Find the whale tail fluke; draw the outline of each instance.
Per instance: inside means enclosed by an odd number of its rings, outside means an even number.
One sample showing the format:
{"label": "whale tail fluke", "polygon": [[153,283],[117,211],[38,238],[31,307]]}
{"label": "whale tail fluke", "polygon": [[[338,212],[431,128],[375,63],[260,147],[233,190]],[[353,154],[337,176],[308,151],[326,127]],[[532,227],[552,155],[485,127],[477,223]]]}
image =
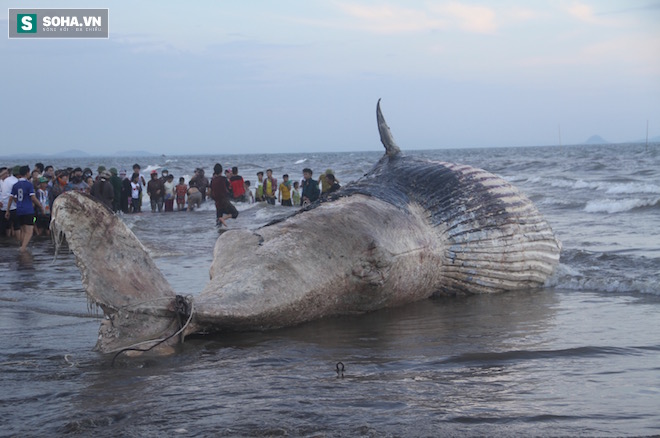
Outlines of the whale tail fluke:
{"label": "whale tail fluke", "polygon": [[394,140],[389,127],[386,122],[381,110],[380,105],[380,98],[377,104],[377,118],[378,128],[380,136],[381,141],[385,148],[387,156],[393,156],[397,155],[401,152],[399,147],[396,144]]}

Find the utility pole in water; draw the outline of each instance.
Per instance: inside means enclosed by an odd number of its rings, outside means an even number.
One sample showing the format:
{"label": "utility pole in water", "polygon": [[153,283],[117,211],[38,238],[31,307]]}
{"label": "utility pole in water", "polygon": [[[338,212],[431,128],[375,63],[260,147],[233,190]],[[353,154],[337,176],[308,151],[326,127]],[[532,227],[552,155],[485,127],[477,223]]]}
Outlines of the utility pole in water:
{"label": "utility pole in water", "polygon": [[561,128],[559,123],[558,126],[558,131],[559,141],[560,151],[562,150],[562,146],[561,133]]}

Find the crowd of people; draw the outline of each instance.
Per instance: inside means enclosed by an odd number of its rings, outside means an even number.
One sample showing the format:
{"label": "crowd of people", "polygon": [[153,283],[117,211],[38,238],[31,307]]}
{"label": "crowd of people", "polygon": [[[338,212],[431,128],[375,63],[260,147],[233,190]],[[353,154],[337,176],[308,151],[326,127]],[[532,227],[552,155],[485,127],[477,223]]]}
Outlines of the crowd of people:
{"label": "crowd of people", "polygon": [[145,180],[139,164],[134,164],[130,175],[124,170],[99,166],[95,176],[91,169],[71,168],[55,170],[53,166],[36,163],[33,169],[28,166],[0,167],[0,236],[14,237],[19,243],[21,251],[25,251],[33,235],[49,234],[50,208],[57,197],[66,191],[78,191],[86,193],[96,198],[114,212],[140,213],[145,192],[149,199],[151,212],[174,211],[175,201],[177,211],[191,211],[199,207],[209,198],[215,202],[217,226],[226,226],[226,220],[239,216],[234,203],[239,202],[251,203],[262,202],[273,205],[278,203],[284,206],[305,206],[315,201],[323,194],[337,191],[341,187],[332,170],[328,170],[315,180],[311,169],[305,167],[301,181],[292,181],[286,173],[279,184],[271,169],[256,174],[257,179],[253,194],[251,182],[240,175],[237,166],[223,171],[222,164],[216,163],[211,178],[206,177],[204,169],[198,167],[188,182],[181,176],[175,185],[175,179],[166,168],[151,171],[149,181]]}

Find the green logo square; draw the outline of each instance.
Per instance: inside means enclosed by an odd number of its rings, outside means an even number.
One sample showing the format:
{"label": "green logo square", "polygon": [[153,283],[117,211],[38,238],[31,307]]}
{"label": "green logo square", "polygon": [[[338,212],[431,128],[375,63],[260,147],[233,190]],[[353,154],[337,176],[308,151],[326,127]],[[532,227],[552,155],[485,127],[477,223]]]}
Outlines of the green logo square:
{"label": "green logo square", "polygon": [[37,14],[17,14],[17,33],[37,33]]}

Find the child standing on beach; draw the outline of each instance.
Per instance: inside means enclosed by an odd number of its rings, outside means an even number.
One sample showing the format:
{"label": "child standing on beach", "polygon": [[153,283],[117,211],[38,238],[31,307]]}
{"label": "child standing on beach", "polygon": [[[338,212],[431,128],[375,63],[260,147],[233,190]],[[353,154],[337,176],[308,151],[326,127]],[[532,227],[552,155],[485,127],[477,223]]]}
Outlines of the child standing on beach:
{"label": "child standing on beach", "polygon": [[134,173],[131,178],[131,209],[132,213],[141,213],[141,205],[142,187],[139,181],[140,176],[138,173]]}
{"label": "child standing on beach", "polygon": [[49,202],[49,192],[48,179],[44,177],[40,177],[38,180],[38,186],[36,195],[43,208],[42,214],[37,214],[34,231],[34,233],[39,237],[42,233],[49,237],[50,233],[49,227],[51,216]]}
{"label": "child standing on beach", "polygon": [[297,206],[300,205],[300,200],[301,200],[300,196],[299,187],[299,183],[300,182],[296,181],[293,184],[293,189],[291,195],[292,200],[293,204]]}
{"label": "child standing on beach", "polygon": [[257,185],[255,195],[255,200],[256,202],[260,202],[264,201],[263,190],[263,179],[264,173],[260,170],[257,174],[258,179],[257,181]]}

